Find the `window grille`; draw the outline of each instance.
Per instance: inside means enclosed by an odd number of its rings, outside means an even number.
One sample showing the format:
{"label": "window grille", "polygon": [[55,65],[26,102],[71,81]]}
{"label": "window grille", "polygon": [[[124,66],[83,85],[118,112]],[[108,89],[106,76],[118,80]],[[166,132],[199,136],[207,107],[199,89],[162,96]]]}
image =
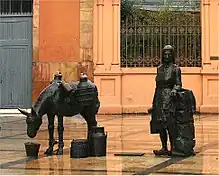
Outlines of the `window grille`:
{"label": "window grille", "polygon": [[[176,54],[176,62],[179,66],[184,67],[201,67],[201,34],[200,11],[194,10],[196,11],[173,11],[172,8],[168,9],[167,11],[159,9],[155,9],[136,8],[135,4],[132,7],[126,2],[130,0],[122,0],[123,3],[125,1],[124,5],[128,4],[128,6],[122,8],[121,17],[121,53],[121,67],[157,67],[161,62],[162,50],[165,45],[170,44],[174,47]],[[139,6],[144,6],[143,1]],[[188,0],[189,4],[192,0]],[[152,0],[146,2],[152,2]],[[130,12],[129,14],[126,12]]]}
{"label": "window grille", "polygon": [[33,0],[0,0],[0,14],[19,14],[32,13],[33,11]]}

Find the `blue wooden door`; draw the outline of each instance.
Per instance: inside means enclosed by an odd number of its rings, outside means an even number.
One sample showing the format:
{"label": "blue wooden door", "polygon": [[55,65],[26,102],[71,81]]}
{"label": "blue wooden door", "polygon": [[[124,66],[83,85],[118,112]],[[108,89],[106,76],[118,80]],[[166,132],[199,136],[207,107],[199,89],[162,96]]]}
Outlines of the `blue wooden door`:
{"label": "blue wooden door", "polygon": [[32,98],[32,14],[25,14],[21,15],[0,15],[0,95],[0,108],[15,108],[19,107],[24,108],[30,108],[32,101],[31,96]]}

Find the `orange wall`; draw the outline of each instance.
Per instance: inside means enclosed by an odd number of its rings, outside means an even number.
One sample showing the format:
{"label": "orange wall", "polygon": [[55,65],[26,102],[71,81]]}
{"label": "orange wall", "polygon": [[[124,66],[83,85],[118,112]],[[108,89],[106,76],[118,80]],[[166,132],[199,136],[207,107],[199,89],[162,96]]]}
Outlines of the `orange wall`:
{"label": "orange wall", "polygon": [[40,5],[39,26],[40,26],[39,33],[39,61],[53,62],[60,61],[80,61],[80,0],[40,0]]}
{"label": "orange wall", "polygon": [[[46,87],[53,78],[54,73],[59,70],[61,71],[65,80],[75,80],[77,77],[77,65],[80,60],[80,0],[34,0],[34,26],[37,26],[37,33],[35,32],[34,46],[37,45],[39,50],[33,49],[40,54],[34,57],[34,61],[36,61],[36,65],[33,67],[33,71],[32,88],[33,86],[32,98],[33,102],[34,102],[44,87]],[[39,42],[37,41],[39,36]]]}

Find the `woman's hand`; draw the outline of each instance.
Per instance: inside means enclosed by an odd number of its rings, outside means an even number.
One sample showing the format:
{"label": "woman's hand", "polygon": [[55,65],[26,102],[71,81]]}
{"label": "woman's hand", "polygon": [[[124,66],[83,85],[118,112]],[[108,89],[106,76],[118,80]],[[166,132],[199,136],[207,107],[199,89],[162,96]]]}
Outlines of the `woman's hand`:
{"label": "woman's hand", "polygon": [[177,92],[174,88],[171,92],[171,96],[174,97],[176,96]]}
{"label": "woman's hand", "polygon": [[151,114],[153,110],[153,107],[152,107],[147,110],[149,114]]}

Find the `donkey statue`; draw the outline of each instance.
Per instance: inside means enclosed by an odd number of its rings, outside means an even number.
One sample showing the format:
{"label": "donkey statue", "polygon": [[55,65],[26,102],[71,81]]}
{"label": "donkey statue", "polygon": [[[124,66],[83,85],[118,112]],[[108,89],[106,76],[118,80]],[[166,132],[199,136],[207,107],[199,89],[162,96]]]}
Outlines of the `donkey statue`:
{"label": "donkey statue", "polygon": [[59,71],[54,77],[54,79],[40,94],[36,102],[32,106],[30,114],[26,111],[19,108],[18,109],[22,114],[26,115],[27,131],[27,135],[31,138],[35,137],[42,123],[42,116],[46,113],[48,120],[49,142],[49,146],[44,154],[49,155],[53,155],[53,147],[55,143],[57,143],[54,139],[54,119],[56,115],[58,118],[58,149],[56,153],[58,155],[62,155],[64,146],[63,137],[64,126],[63,125],[63,116],[73,116],[77,114],[81,114],[87,123],[88,130],[87,135],[88,140],[89,136],[92,126],[97,126],[96,115],[100,107],[100,103],[98,97],[98,91],[96,85],[89,80],[88,80],[86,75],[82,74],[79,82],[66,83],[62,80],[62,76]]}

